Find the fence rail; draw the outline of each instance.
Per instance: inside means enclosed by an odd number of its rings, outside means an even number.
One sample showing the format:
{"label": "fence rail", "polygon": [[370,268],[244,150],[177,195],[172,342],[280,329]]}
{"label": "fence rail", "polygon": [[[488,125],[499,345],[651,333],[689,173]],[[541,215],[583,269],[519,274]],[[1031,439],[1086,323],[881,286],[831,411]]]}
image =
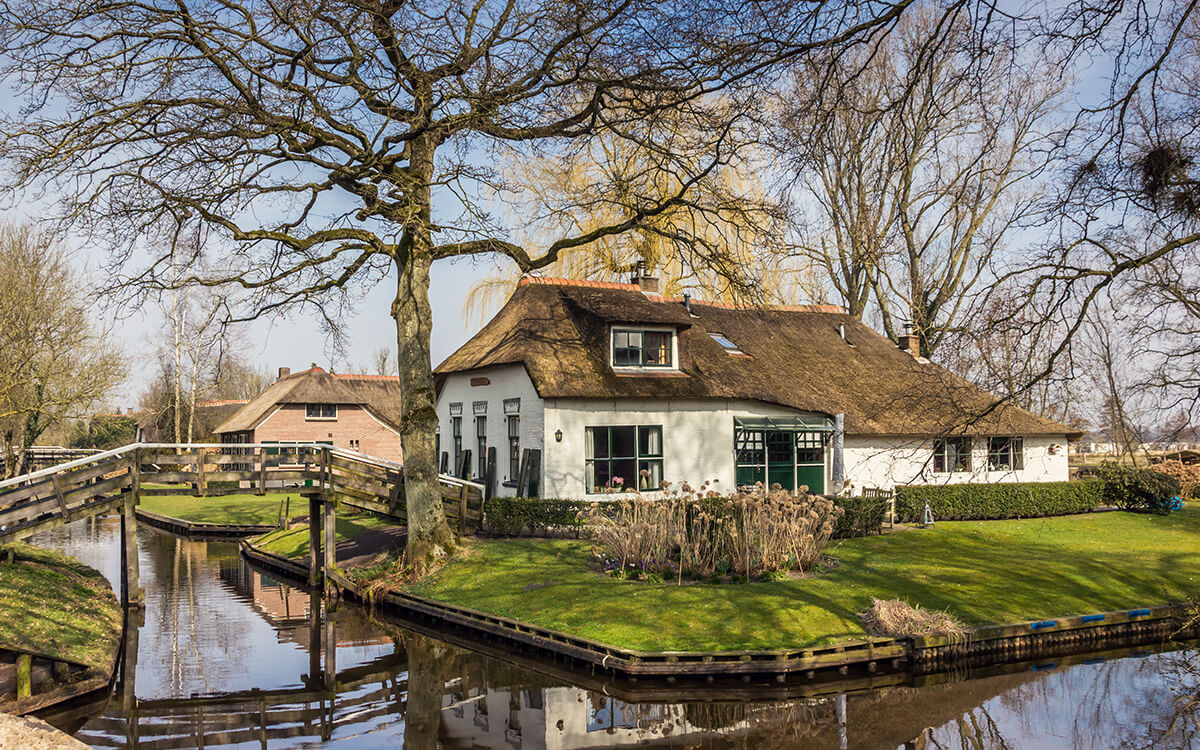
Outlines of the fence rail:
{"label": "fence rail", "polygon": [[[110,451],[92,454],[0,482],[0,538],[19,538],[86,516],[111,512],[131,498],[135,503],[140,495],[188,494],[200,497],[234,494],[315,494],[351,507],[385,514],[407,520],[403,465],[322,444],[292,445],[258,444],[136,444]],[[483,485],[452,477],[438,476],[445,513],[463,532],[481,525],[483,513]]]}

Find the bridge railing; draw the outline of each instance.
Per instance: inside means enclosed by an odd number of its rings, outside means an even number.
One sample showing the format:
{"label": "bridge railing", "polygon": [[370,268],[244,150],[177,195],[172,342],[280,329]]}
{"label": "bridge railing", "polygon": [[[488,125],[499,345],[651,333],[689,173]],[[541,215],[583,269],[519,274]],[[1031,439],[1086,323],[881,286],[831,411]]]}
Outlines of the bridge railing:
{"label": "bridge railing", "polygon": [[[126,494],[215,496],[233,494],[320,494],[350,506],[407,519],[402,464],[322,444],[265,444],[134,444],[99,453],[0,482],[0,538],[18,533],[23,536],[50,525],[116,509]],[[483,485],[447,476],[438,476],[445,513],[463,532],[482,523]]]}

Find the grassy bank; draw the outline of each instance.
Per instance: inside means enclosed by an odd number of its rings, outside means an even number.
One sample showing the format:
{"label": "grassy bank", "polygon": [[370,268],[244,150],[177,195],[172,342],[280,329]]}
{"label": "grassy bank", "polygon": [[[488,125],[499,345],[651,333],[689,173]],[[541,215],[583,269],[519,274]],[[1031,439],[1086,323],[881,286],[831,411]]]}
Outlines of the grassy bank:
{"label": "grassy bank", "polygon": [[0,618],[0,647],[31,651],[81,663],[105,670],[111,668],[121,637],[122,611],[107,581],[97,571],[63,555],[22,544],[9,544],[0,548],[0,560],[6,560],[8,548],[16,551],[15,563],[0,562],[0,611],[9,614]]}
{"label": "grassy bank", "polygon": [[[289,558],[303,558],[309,554],[309,532],[306,523],[289,529],[274,531],[252,540],[259,549],[269,553]],[[337,541],[351,539],[367,532],[389,528],[396,525],[396,520],[387,520],[364,513],[356,516],[338,515],[336,519],[336,533]]]}
{"label": "grassy bank", "polygon": [[1009,521],[941,522],[934,528],[837,542],[827,550],[834,566],[812,577],[768,583],[682,586],[621,581],[604,575],[591,566],[588,541],[519,539],[470,541],[463,554],[415,586],[412,593],[522,620],[623,647],[645,650],[716,650],[790,647],[822,644],[865,635],[856,613],[868,607],[872,596],[882,599],[903,598],[928,609],[946,609],[968,625],[994,624],[1154,604],[1196,593],[1200,576],[1200,506],[1194,504],[1167,517],[1119,512]]}
{"label": "grassy bank", "polygon": [[[281,510],[281,503],[286,495],[272,495],[238,494],[215,497],[196,497],[189,495],[167,496],[145,496],[139,499],[139,506],[148,512],[193,522],[251,525],[276,524]],[[289,515],[293,517],[308,514],[307,501],[298,494],[291,497]]]}

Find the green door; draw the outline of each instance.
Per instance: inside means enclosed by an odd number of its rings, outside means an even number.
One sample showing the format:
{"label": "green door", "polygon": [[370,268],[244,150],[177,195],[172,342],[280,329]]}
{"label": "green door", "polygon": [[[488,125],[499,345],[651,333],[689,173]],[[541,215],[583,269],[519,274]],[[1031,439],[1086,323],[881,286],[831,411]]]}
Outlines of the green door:
{"label": "green door", "polygon": [[777,484],[784,490],[795,490],[795,474],[793,433],[778,431],[767,431],[766,436],[767,470],[767,484],[770,489]]}

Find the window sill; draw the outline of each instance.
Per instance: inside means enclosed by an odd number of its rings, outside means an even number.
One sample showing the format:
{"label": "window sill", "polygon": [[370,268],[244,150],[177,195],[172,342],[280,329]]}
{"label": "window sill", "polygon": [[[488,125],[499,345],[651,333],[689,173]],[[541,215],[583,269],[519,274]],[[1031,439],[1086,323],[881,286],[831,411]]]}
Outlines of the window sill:
{"label": "window sill", "polygon": [[310,417],[306,416],[305,421],[335,422],[339,418],[335,417]]}
{"label": "window sill", "polygon": [[516,489],[519,485],[519,483],[515,481],[506,481],[501,483],[501,487],[510,488]]}

